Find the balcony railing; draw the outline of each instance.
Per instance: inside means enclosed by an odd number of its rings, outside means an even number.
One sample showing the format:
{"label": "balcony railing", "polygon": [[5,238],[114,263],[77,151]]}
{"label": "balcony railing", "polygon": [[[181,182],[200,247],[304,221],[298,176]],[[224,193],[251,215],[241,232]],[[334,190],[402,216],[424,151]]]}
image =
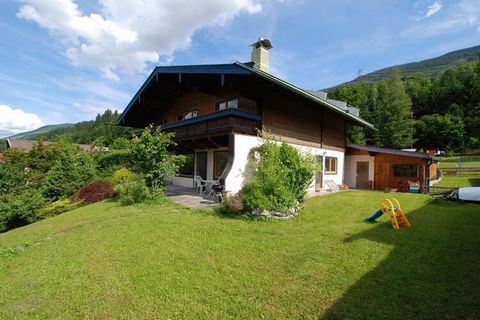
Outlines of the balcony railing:
{"label": "balcony railing", "polygon": [[192,118],[183,120],[161,126],[162,130],[170,132],[175,132],[175,138],[177,139],[197,137],[220,134],[224,133],[237,132],[251,134],[256,134],[256,130],[261,119],[260,115],[235,109],[228,109]]}

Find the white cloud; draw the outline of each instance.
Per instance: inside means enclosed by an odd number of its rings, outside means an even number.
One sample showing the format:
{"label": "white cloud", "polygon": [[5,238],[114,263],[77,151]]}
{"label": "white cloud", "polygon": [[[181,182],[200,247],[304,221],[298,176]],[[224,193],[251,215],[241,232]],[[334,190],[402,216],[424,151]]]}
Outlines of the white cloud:
{"label": "white cloud", "polygon": [[7,105],[0,104],[0,132],[4,132],[8,134],[5,135],[12,134],[27,131],[35,129],[44,125],[43,121],[35,114],[26,112],[21,109],[14,109]]}
{"label": "white cloud", "polygon": [[428,10],[425,16],[427,18],[432,16],[438,12],[442,9],[442,4],[440,1],[436,1],[438,2],[435,2],[428,7]]}
{"label": "white cloud", "polygon": [[108,108],[112,111],[116,111],[120,113],[124,110],[117,109],[103,105],[95,104],[87,104],[76,102],[73,105],[75,108],[84,113],[89,114],[95,115],[98,114],[103,114]]}
{"label": "white cloud", "polygon": [[[480,1],[476,0],[463,0],[454,4],[447,8],[440,14],[431,19],[426,19],[422,21],[418,21],[400,33],[401,36],[407,38],[427,38],[444,34],[449,34],[464,31],[470,29],[480,32],[480,21],[478,17],[480,17]],[[432,4],[426,14],[434,9]],[[438,9],[435,13],[439,11]],[[433,12],[430,16],[434,14]]]}
{"label": "white cloud", "polygon": [[227,21],[242,12],[253,14],[262,11],[262,6],[254,0],[205,0],[201,1],[185,0],[138,0],[134,2],[123,0],[98,0],[102,12],[84,14],[74,0],[21,0],[22,4],[16,17],[34,22],[46,29],[65,46],[65,54],[74,65],[97,67],[107,79],[119,80],[119,72],[130,74],[144,71],[147,63],[156,63],[163,59],[168,61],[176,50],[188,47],[195,31],[203,27],[216,26],[220,27]]}
{"label": "white cloud", "polygon": [[436,14],[441,11],[443,7],[443,3],[442,0],[417,0],[413,5],[414,14],[412,15],[413,20],[419,21],[430,17]]}

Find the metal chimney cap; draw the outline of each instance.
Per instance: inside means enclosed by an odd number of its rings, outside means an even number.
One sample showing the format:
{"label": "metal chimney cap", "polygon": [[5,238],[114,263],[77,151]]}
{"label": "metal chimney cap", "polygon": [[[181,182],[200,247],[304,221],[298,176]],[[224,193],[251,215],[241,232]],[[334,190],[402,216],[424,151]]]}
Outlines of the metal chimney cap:
{"label": "metal chimney cap", "polygon": [[269,49],[273,48],[271,43],[269,39],[265,39],[261,37],[256,42],[250,45],[251,46],[255,48],[263,47],[268,50]]}

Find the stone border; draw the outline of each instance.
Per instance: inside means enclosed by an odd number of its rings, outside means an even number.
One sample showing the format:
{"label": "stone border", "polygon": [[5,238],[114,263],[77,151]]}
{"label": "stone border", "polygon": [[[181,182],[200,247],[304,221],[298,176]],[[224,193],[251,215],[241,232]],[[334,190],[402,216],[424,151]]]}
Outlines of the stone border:
{"label": "stone border", "polygon": [[249,215],[255,218],[265,218],[270,219],[287,220],[291,219],[299,215],[300,209],[300,207],[294,207],[289,209],[285,212],[281,211],[274,211],[276,210],[271,211],[259,209],[258,208],[253,210]]}

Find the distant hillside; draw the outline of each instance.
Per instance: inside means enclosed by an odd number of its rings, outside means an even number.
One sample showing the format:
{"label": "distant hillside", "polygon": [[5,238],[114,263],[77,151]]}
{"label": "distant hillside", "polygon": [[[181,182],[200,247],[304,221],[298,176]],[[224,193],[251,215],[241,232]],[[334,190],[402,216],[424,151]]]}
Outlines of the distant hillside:
{"label": "distant hillside", "polygon": [[69,123],[62,123],[64,124],[46,125],[34,130],[16,134],[5,138],[4,139],[8,138],[11,139],[33,139],[37,137],[39,135],[44,134],[56,129],[59,129],[71,127],[75,124]]}
{"label": "distant hillside", "polygon": [[480,59],[480,46],[476,46],[469,48],[463,49],[451,52],[438,57],[417,62],[409,63],[385,68],[360,76],[353,80],[339,85],[346,85],[358,82],[369,82],[367,83],[377,82],[389,77],[394,69],[399,69],[401,76],[409,76],[419,72],[423,73],[430,77],[435,77],[440,73],[453,66],[465,63],[471,61]]}

